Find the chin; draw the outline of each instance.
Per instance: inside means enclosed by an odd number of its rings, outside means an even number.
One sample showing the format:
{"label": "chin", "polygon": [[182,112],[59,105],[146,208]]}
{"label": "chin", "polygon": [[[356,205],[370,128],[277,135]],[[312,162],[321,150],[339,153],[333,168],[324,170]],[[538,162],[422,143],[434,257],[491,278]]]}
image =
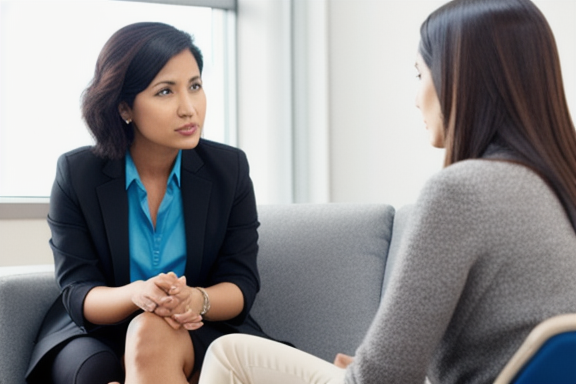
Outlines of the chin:
{"label": "chin", "polygon": [[435,137],[431,137],[430,139],[430,143],[432,147],[441,149],[445,148],[445,144],[443,139],[441,138]]}
{"label": "chin", "polygon": [[200,141],[196,141],[195,143],[187,145],[182,146],[180,149],[185,150],[192,149],[196,148],[199,142]]}
{"label": "chin", "polygon": [[197,137],[192,138],[190,138],[181,144],[180,150],[181,149],[195,149],[198,144],[200,140],[200,136]]}
{"label": "chin", "polygon": [[434,140],[436,141],[432,141],[431,144],[434,148],[443,149],[445,148],[445,145],[443,141],[441,140]]}

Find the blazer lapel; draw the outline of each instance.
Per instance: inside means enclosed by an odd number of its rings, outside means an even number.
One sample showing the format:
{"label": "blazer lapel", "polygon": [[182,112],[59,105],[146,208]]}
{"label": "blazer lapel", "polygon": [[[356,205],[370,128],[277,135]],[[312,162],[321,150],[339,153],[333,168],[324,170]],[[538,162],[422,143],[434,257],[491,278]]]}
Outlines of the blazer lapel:
{"label": "blazer lapel", "polygon": [[182,157],[181,176],[184,217],[186,230],[187,250],[187,260],[185,273],[190,284],[193,284],[199,280],[204,250],[204,245],[207,217],[212,185],[212,182],[200,177],[196,174],[203,165],[203,161],[194,150],[183,151]]}
{"label": "blazer lapel", "polygon": [[110,248],[112,263],[114,274],[114,281],[117,286],[127,285],[130,281],[130,263],[128,223],[128,203],[125,185],[125,172],[123,159],[122,160],[110,161],[103,167],[103,173],[112,178],[110,181],[97,187],[97,193],[102,212],[103,219],[107,238]]}

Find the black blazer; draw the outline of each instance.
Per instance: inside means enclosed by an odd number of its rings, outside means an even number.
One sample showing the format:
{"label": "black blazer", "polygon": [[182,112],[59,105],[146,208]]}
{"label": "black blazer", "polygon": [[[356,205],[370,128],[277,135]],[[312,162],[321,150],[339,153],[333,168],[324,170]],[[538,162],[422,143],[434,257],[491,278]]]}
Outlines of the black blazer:
{"label": "black blazer", "polygon": [[[96,286],[121,286],[130,283],[130,269],[128,229],[128,203],[125,185],[125,160],[103,160],[93,154],[90,147],[82,147],[59,157],[56,176],[51,193],[48,221],[52,234],[50,242],[54,255],[56,280],[61,289],[61,295],[47,313],[37,337],[27,376],[44,356],[57,345],[75,336],[92,332],[100,327],[88,323],[83,317],[83,302],[88,291]],[[246,157],[242,150],[201,139],[195,150],[183,150],[181,168],[181,185],[187,246],[186,277],[189,286],[209,286],[222,282],[232,282],[242,290],[245,304],[241,314],[226,323],[232,331],[261,334],[261,330],[248,314],[260,286],[256,260],[259,222],[257,216],[255,198]]]}

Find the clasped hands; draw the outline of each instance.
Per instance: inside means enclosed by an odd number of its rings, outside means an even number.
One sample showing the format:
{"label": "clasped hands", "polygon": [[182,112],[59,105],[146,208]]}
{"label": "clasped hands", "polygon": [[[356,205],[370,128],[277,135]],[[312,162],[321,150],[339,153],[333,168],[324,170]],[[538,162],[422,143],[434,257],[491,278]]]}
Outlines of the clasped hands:
{"label": "clasped hands", "polygon": [[203,297],[199,290],[187,285],[185,275],[178,278],[175,273],[171,272],[166,274],[162,273],[143,282],[142,286],[132,298],[135,305],[147,312],[153,313],[161,317],[174,329],[179,329],[181,326],[188,330],[196,330],[203,326],[202,317],[200,313],[203,303]]}

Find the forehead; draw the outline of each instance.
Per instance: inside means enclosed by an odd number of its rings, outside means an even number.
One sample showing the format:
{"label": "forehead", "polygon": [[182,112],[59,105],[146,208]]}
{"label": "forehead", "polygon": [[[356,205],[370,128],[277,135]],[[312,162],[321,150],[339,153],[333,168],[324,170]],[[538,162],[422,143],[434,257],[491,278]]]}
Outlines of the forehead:
{"label": "forehead", "polygon": [[192,77],[200,75],[199,67],[193,55],[190,50],[186,49],[172,57],[157,74],[156,78],[161,77],[167,76],[182,75]]}

